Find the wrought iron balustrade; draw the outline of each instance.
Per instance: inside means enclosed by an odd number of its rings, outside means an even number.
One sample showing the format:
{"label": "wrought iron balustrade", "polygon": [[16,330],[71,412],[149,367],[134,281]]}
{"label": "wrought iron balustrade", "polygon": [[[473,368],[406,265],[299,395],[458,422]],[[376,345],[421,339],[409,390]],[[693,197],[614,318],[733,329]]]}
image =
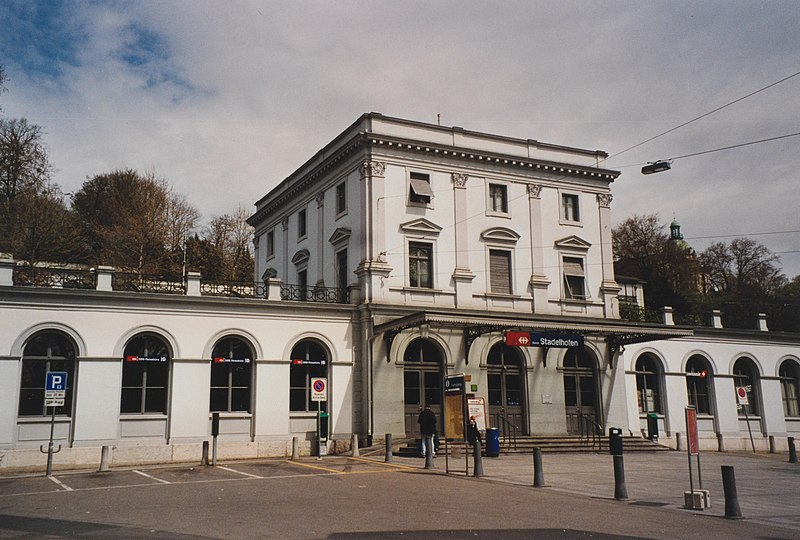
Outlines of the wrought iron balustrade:
{"label": "wrought iron balustrade", "polygon": [[185,285],[182,280],[169,277],[150,276],[127,272],[115,272],[112,277],[112,288],[116,291],[143,292],[177,294],[185,294]]}
{"label": "wrought iron balustrade", "polygon": [[326,303],[350,303],[350,294],[348,289],[314,286],[313,287],[288,284],[283,284],[280,286],[281,292],[281,300]]}
{"label": "wrought iron balustrade", "polygon": [[96,275],[90,270],[41,267],[21,265],[15,267],[12,274],[13,284],[17,286],[74,289],[96,289]]}
{"label": "wrought iron balustrade", "polygon": [[220,296],[239,298],[262,298],[266,297],[266,284],[262,282],[201,282],[200,289],[201,295]]}

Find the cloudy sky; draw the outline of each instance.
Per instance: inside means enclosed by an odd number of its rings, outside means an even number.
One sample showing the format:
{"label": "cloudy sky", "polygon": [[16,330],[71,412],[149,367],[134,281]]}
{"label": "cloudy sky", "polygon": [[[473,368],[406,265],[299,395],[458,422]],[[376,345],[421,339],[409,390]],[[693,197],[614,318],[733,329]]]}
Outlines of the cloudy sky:
{"label": "cloudy sky", "polygon": [[[94,1],[52,2],[0,0],[0,60],[9,79],[0,106],[8,117],[23,117],[43,127],[58,182],[65,192],[75,192],[86,178],[121,167],[156,172],[200,209],[205,219],[251,205],[360,115],[370,111],[434,124],[439,113],[443,125],[606,151],[612,156],[604,165],[624,172],[613,186],[615,222],[635,214],[657,213],[666,225],[676,216],[688,241],[700,251],[710,243],[748,235],[776,252],[788,277],[800,274],[800,135],[687,158],[682,156],[800,132],[800,74],[800,35],[799,1],[543,1],[382,1]],[[783,82],[632,150],[625,149],[788,77]],[[675,157],[670,171],[644,177],[639,170],[646,162]]]}

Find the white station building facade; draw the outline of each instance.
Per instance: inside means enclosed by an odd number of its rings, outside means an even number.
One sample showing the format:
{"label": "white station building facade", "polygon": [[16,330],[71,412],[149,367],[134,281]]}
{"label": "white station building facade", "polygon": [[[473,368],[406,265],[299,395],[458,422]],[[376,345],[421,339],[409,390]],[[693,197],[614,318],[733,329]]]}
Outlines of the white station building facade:
{"label": "white station building facade", "polygon": [[[319,410],[329,413],[329,453],[348,449],[354,434],[365,445],[389,432],[396,438],[418,436],[417,415],[426,403],[440,414],[445,375],[466,373],[469,394],[484,401],[487,424],[523,435],[567,435],[621,428],[626,435],[642,436],[656,420],[661,444],[677,447],[684,432],[685,406],[696,406],[702,449],[785,450],[788,437],[800,435],[800,335],[769,331],[765,319],[753,330],[724,329],[716,312],[706,328],[675,325],[668,309],[661,324],[633,323],[619,318],[619,300],[627,295],[614,276],[611,236],[612,185],[620,173],[600,166],[606,153],[404,120],[373,113],[362,116],[258,202],[253,216],[256,274],[253,284],[211,283],[192,271],[180,282],[130,274],[107,267],[87,269],[27,266],[6,255],[0,264],[0,468],[41,466],[40,447],[48,443],[53,409],[45,406],[45,373],[59,370],[68,373],[64,404],[55,408],[55,465],[96,465],[102,445],[112,447],[112,464],[199,460],[202,442],[210,439],[212,412],[220,415],[219,451],[222,458],[290,455],[294,438],[304,453],[312,452]],[[311,379],[327,380],[327,401],[312,400]],[[520,346],[515,336],[533,340],[537,346]]]}

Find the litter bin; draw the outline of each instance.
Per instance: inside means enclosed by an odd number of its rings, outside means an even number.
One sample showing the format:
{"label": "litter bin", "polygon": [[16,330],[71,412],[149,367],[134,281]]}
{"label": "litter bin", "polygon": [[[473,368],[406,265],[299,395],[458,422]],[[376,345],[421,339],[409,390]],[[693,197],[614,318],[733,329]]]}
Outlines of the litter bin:
{"label": "litter bin", "polygon": [[500,452],[499,429],[495,428],[486,428],[486,450],[485,452],[487,457],[498,457]]}
{"label": "litter bin", "polygon": [[648,439],[654,442],[658,442],[658,434],[659,430],[658,425],[658,415],[654,413],[647,413]]}
{"label": "litter bin", "polygon": [[622,430],[619,428],[609,428],[609,451],[610,455],[623,455],[623,449]]}

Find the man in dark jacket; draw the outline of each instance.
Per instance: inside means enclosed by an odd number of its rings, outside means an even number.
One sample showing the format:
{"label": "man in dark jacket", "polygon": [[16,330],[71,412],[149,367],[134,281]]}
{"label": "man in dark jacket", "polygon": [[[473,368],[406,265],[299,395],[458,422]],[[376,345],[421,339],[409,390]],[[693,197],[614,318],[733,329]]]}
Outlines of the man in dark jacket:
{"label": "man in dark jacket", "polygon": [[[420,432],[422,436],[421,455],[426,457],[427,449],[427,443],[429,436],[431,439],[431,443],[436,432],[436,417],[431,409],[430,405],[426,405],[423,411],[419,414],[418,421],[420,428]],[[432,455],[435,456],[435,448],[430,448]]]}

